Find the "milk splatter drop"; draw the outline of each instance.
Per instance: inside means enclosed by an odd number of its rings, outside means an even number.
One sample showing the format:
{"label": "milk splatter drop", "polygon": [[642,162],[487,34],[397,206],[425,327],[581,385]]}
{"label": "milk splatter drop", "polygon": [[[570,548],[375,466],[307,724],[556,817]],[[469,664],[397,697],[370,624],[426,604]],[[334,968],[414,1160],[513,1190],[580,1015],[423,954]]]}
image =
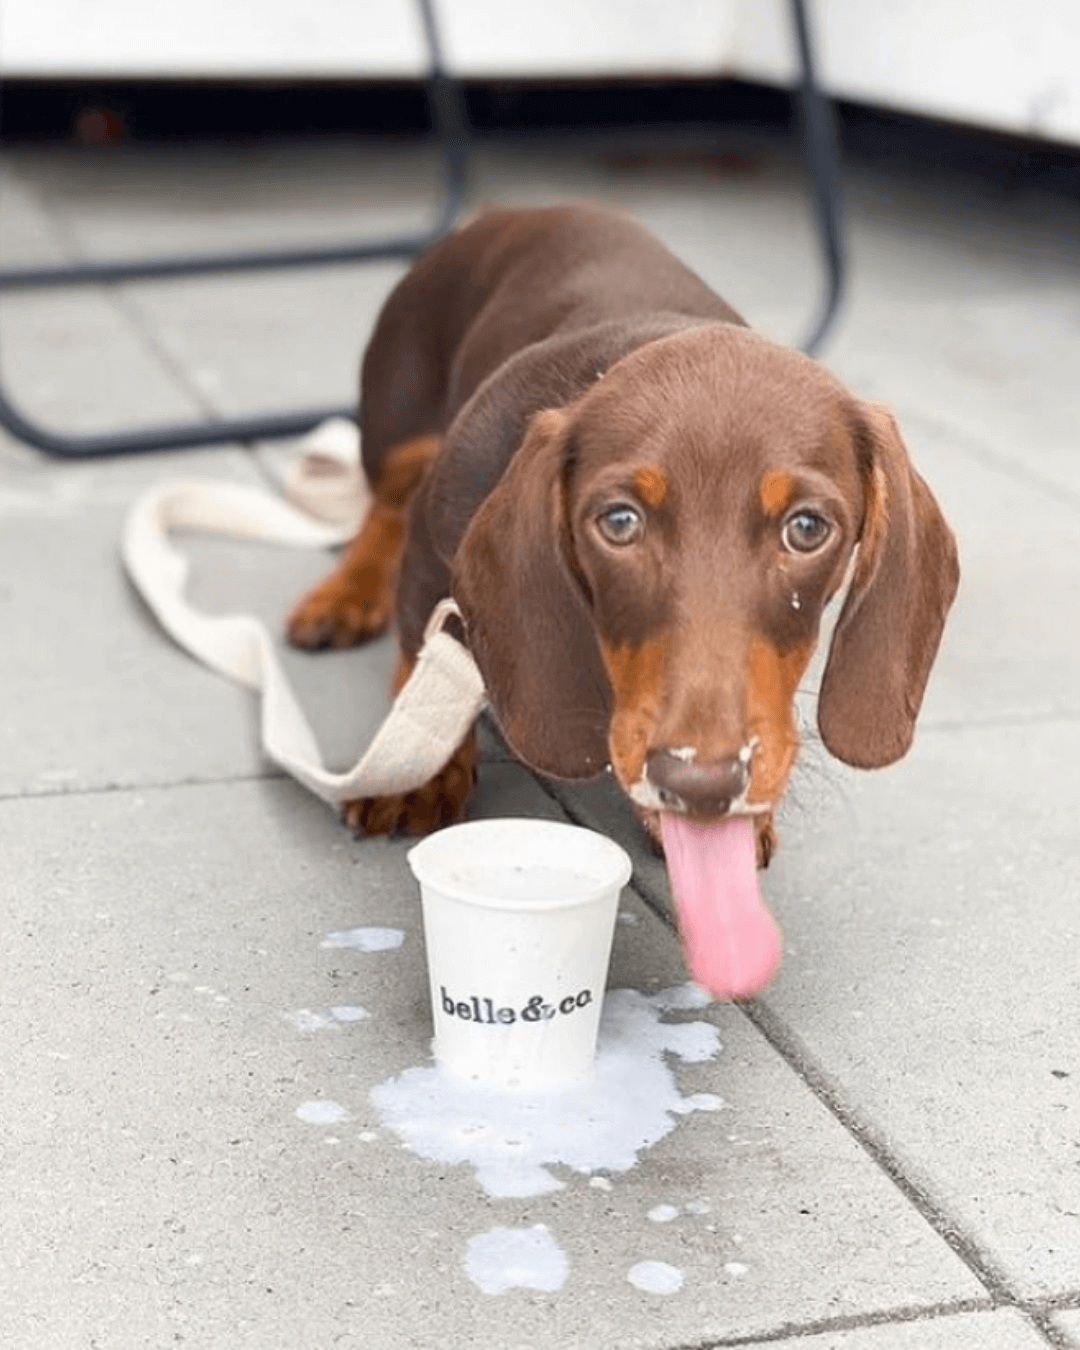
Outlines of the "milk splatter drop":
{"label": "milk splatter drop", "polygon": [[723,1102],[719,1096],[709,1093],[698,1093],[686,1098],[693,1110],[712,1112],[722,1110]]}
{"label": "milk splatter drop", "polygon": [[498,1227],[470,1239],[464,1265],[470,1279],[487,1294],[500,1294],[511,1288],[525,1288],[546,1292],[555,1292],[564,1284],[569,1271],[566,1256],[545,1225],[537,1225],[531,1228],[517,1229]]}
{"label": "milk splatter drop", "polygon": [[397,929],[376,927],[359,927],[327,933],[321,944],[322,948],[351,949],[367,953],[384,951],[398,948],[402,945],[405,935],[403,931]]}
{"label": "milk splatter drop", "polygon": [[684,1275],[682,1271],[664,1262],[648,1260],[635,1264],[628,1273],[627,1278],[630,1283],[643,1292],[660,1295],[669,1295],[679,1292],[684,1282]]}
{"label": "milk splatter drop", "polygon": [[302,1103],[296,1110],[295,1114],[301,1121],[311,1124],[334,1124],[349,1119],[349,1114],[344,1107],[333,1101],[322,1099]]}
{"label": "milk splatter drop", "polygon": [[299,1031],[308,1032],[323,1029],[332,1024],[327,1017],[307,1009],[301,1009],[293,1013],[285,1015],[285,1019],[294,1025]]}
{"label": "milk splatter drop", "polygon": [[549,1167],[560,1164],[582,1173],[629,1171],[642,1151],[672,1131],[677,1117],[701,1109],[700,1097],[681,1095],[664,1054],[672,1054],[688,1062],[702,1062],[715,1056],[720,1046],[715,1028],[704,1022],[663,1023],[664,1012],[700,1008],[710,1000],[693,985],[685,985],[648,995],[632,990],[610,991],[604,1003],[593,1082],[558,1093],[510,1092],[458,1081],[435,1066],[414,1067],[378,1086],[371,1095],[383,1121],[413,1152],[434,1162],[471,1164],[482,1187],[493,1197],[526,1197],[563,1188]]}
{"label": "milk splatter drop", "polygon": [[312,1032],[327,1029],[336,1030],[342,1024],[351,1024],[370,1017],[369,1011],[358,1005],[339,1005],[329,1010],[329,1014],[317,1013],[309,1009],[301,1009],[283,1016],[289,1022],[302,1032]]}
{"label": "milk splatter drop", "polygon": [[647,1216],[650,1221],[658,1223],[664,1223],[673,1221],[678,1215],[679,1211],[676,1207],[669,1204],[661,1204],[656,1206],[649,1211]]}

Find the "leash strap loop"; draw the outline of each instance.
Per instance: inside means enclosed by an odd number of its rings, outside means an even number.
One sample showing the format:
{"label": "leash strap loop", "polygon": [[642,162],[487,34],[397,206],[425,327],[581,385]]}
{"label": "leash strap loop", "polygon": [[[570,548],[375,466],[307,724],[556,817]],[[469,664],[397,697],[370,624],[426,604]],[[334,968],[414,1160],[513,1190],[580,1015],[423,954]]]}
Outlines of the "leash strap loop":
{"label": "leash strap loop", "polygon": [[264,753],[316,795],[329,803],[406,793],[426,784],[444,767],[467,734],[485,702],[483,680],[470,652],[443,629],[449,617],[461,614],[452,598],[443,600],[432,613],[416,665],[366,752],[348,773],[332,773],[323,765],[315,737],[284,673],[268,630],[252,615],[209,616],[194,609],[184,596],[189,560],[168,541],[169,531],[183,528],[304,547],[323,547],[344,542],[355,530],[318,521],[262,489],[216,481],[167,481],[149,490],[134,503],[125,522],[120,550],[127,573],[163,628],[180,646],[221,674],[262,693],[261,736]]}

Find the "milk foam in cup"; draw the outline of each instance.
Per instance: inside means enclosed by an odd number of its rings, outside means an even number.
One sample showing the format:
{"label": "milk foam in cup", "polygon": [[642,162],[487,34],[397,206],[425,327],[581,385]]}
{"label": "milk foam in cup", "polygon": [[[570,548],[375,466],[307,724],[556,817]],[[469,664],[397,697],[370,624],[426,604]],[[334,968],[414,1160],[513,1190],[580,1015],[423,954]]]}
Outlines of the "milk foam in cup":
{"label": "milk foam in cup", "polygon": [[631,874],[631,861],[620,847],[598,833],[571,825],[532,819],[493,819],[452,826],[428,837],[409,851],[408,862],[420,885],[435,1033],[434,1048],[437,1064],[458,1077],[490,1086],[521,1090],[556,1089],[586,1081],[591,1074],[619,895]]}

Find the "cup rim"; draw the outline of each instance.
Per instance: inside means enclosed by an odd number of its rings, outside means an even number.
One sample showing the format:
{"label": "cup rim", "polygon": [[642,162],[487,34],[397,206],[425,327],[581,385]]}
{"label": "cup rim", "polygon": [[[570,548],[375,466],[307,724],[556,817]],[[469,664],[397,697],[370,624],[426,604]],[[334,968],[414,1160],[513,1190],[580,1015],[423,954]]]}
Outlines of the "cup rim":
{"label": "cup rim", "polygon": [[[433,833],[413,846],[406,855],[409,866],[421,887],[433,890],[444,896],[478,907],[512,912],[542,909],[546,911],[576,907],[589,904],[605,893],[614,892],[616,898],[632,876],[632,862],[626,850],[603,833],[566,822],[524,817],[491,817],[450,826]],[[507,834],[515,826],[532,835],[559,835],[564,841],[571,833],[580,840],[585,840],[610,863],[610,875],[572,897],[547,899],[513,899],[485,894],[433,873],[432,860],[450,845],[449,841],[468,833],[475,836],[477,845],[483,847],[483,835]]]}

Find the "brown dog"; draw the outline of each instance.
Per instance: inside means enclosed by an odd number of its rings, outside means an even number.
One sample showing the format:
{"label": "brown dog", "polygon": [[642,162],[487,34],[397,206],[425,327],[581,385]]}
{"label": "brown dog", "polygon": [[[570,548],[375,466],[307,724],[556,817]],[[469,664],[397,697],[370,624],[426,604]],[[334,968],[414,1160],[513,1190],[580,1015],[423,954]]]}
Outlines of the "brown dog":
{"label": "brown dog", "polygon": [[[754,858],[766,864],[775,844],[772,820],[798,749],[792,698],[816,645],[823,610],[856,561],[823,676],[817,717],[824,744],[842,761],[866,768],[890,763],[905,753],[959,575],[954,540],[886,410],[857,400],[816,363],[751,333],[741,318],[640,226],[610,209],[571,207],[486,212],[424,255],[388,298],[365,356],[361,408],[363,463],[375,495],[371,514],[331,576],[302,599],[288,620],[289,638],[301,647],[341,646],[371,639],[396,615],[401,647],[400,684],[415,660],[426,618],[440,598],[454,595],[503,735],[521,760],[545,774],[574,780],[610,770],[666,851],[692,973],[716,993],[753,993],[774,969],[779,947],[755,897]],[[474,778],[472,736],[437,779],[408,797],[349,802],[344,818],[356,830],[424,832],[459,816]]]}

